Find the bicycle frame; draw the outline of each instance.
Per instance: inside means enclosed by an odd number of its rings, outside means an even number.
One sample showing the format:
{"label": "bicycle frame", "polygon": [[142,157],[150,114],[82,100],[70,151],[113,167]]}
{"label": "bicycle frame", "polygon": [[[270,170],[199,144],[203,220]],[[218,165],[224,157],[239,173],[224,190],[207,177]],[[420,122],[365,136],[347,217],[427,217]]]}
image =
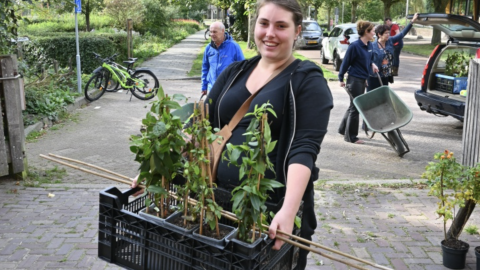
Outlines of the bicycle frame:
{"label": "bicycle frame", "polygon": [[[112,76],[112,77],[115,81],[119,82],[123,89],[131,89],[135,86],[144,87],[144,82],[141,80],[132,78],[128,72],[121,69],[112,65],[106,64],[108,63],[104,63],[103,62],[102,67],[108,70]],[[132,80],[135,83],[129,86],[127,83],[128,79]],[[117,75],[121,75],[122,78],[121,78]]]}

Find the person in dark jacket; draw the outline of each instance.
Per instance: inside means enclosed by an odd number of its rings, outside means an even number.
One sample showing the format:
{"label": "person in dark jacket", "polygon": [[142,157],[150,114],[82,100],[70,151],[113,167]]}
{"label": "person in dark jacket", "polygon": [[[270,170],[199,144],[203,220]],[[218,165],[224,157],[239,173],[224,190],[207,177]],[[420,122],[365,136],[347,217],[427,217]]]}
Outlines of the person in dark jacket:
{"label": "person in dark jacket", "polygon": [[[366,81],[371,71],[375,72],[379,71],[377,67],[372,61],[372,45],[370,41],[374,36],[374,26],[372,23],[365,21],[359,21],[357,24],[357,31],[360,36],[360,38],[350,44],[341,65],[338,76],[341,87],[345,87],[350,96],[350,104],[343,118],[338,131],[340,134],[344,136],[344,140],[351,143],[362,144],[365,142],[358,138],[359,121],[359,113],[353,103],[353,99],[365,92]],[[348,76],[347,83],[344,82],[344,75],[348,70]]]}
{"label": "person in dark jacket", "polygon": [[211,89],[217,78],[227,66],[236,61],[240,61],[245,59],[242,51],[240,47],[225,30],[223,23],[219,22],[213,22],[210,26],[211,43],[206,46],[203,58],[202,67],[202,93],[205,94]]}
{"label": "person in dark jacket", "polygon": [[[300,6],[296,0],[264,0],[258,2],[256,23],[254,33],[255,41],[260,55],[248,60],[233,63],[220,75],[207,97],[205,102],[209,104],[209,120],[213,128],[221,128],[230,122],[233,116],[245,101],[255,92],[260,91],[251,102],[248,112],[253,112],[255,106],[270,102],[277,116],[269,115],[272,141],[277,140],[276,148],[268,155],[274,165],[275,171],[267,171],[264,178],[275,179],[285,185],[269,195],[269,201],[275,203],[280,202],[283,198],[283,204],[272,221],[269,230],[269,238],[275,238],[277,230],[292,232],[294,225],[294,219],[303,198],[303,211],[301,229],[301,237],[311,239],[317,224],[314,209],[314,194],[313,181],[318,179],[318,169],[315,163],[324,137],[327,131],[330,111],[333,107],[332,95],[320,68],[312,62],[296,60],[293,56],[294,43],[301,31],[302,15]],[[219,188],[231,191],[240,184],[239,167],[229,166],[227,161],[221,161],[218,168],[216,182]],[[239,145],[246,141],[244,135],[252,116],[247,116],[236,126],[228,143]],[[306,267],[308,251],[301,249],[297,269],[302,269]],[[284,242],[277,239],[273,249],[280,249]],[[272,75],[282,68],[285,68],[274,77]]]}
{"label": "person in dark jacket", "polygon": [[[377,38],[377,40],[372,43],[373,53],[373,61],[379,69],[379,74],[383,85],[388,85],[389,81],[389,77],[393,77],[393,72],[392,68],[394,57],[394,44],[398,42],[403,39],[406,34],[411,30],[412,24],[417,18],[418,14],[416,13],[413,17],[410,23],[398,34],[394,36],[390,36],[390,31],[387,25],[381,25],[376,28],[375,31]],[[377,74],[372,71],[368,79],[367,92],[377,88],[381,86]]]}
{"label": "person in dark jacket", "polygon": [[[399,57],[404,44],[403,43],[403,39],[401,39],[394,43],[393,44],[393,52],[392,71],[392,75],[394,76],[398,76],[398,71],[399,67],[400,59]],[[389,27],[390,32],[390,36],[393,37],[399,34],[400,34],[400,29],[398,25],[394,23],[393,23],[391,18],[387,17],[384,21],[385,25]]]}

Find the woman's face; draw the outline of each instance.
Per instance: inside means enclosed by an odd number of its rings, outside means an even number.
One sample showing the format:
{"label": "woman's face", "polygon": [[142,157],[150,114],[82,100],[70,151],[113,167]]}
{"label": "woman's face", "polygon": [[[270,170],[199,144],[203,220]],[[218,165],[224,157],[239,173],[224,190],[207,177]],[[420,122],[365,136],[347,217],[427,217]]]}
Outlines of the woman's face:
{"label": "woman's face", "polygon": [[367,38],[367,40],[373,40],[373,37],[375,37],[375,28],[375,27],[371,29],[373,30],[367,31],[369,30],[365,30],[365,34],[363,36]]}
{"label": "woman's face", "polygon": [[298,35],[300,34],[301,26],[295,27],[293,20],[293,13],[286,10],[272,3],[269,3],[260,8],[257,21],[256,22],[254,35],[255,37],[255,42],[262,57],[268,60],[277,60],[275,61],[286,59],[291,56],[294,42]]}
{"label": "woman's face", "polygon": [[379,39],[382,43],[388,41],[389,37],[390,37],[389,32],[390,31],[386,31],[381,35],[380,34]]}

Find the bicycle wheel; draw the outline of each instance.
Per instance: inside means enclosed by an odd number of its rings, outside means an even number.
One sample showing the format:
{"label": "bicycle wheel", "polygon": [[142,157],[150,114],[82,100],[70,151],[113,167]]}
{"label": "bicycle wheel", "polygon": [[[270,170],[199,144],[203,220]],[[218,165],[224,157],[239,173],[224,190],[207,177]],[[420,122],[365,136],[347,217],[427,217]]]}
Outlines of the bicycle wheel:
{"label": "bicycle wheel", "polygon": [[[132,76],[133,82],[135,86],[131,90],[133,95],[139,99],[144,100],[148,100],[154,97],[157,93],[159,85],[159,82],[155,75],[149,70],[140,70],[135,72]],[[141,80],[137,81],[134,80]]]}
{"label": "bicycle wheel", "polygon": [[86,85],[84,90],[85,96],[86,99],[90,101],[94,101],[100,98],[105,92],[105,86],[107,85],[106,80],[107,78],[101,74],[94,74],[89,80]]}
{"label": "bicycle wheel", "polygon": [[107,86],[105,89],[107,92],[116,92],[118,89],[120,84],[118,84],[120,83],[116,81],[112,78],[114,77],[110,75],[109,77],[111,78],[109,80]]}
{"label": "bicycle wheel", "polygon": [[205,41],[206,39],[207,41],[210,37],[210,31],[211,30],[207,29],[204,34]]}

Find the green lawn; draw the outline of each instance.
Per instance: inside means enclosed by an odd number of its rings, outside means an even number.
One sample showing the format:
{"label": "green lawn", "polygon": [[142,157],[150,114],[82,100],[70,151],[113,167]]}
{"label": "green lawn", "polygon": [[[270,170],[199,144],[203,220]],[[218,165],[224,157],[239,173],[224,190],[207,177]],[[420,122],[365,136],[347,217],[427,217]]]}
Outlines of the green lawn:
{"label": "green lawn", "polygon": [[[194,77],[195,76],[201,76],[201,72],[203,56],[206,45],[208,45],[208,41],[206,41],[205,46],[198,54],[196,59],[193,64],[192,68],[188,74],[188,76]],[[245,57],[247,59],[251,58],[257,55],[257,54],[256,50],[247,49],[247,45],[246,42],[240,41],[242,42],[237,42],[240,46]],[[327,80],[332,79],[337,79],[337,76],[331,72],[326,69],[325,69],[319,65],[322,69],[324,74],[324,76]],[[302,60],[309,60],[309,59],[296,53],[294,53],[294,57],[295,57]]]}
{"label": "green lawn", "polygon": [[407,52],[418,55],[422,56],[429,57],[431,53],[433,50],[437,45],[425,44],[405,44],[402,50],[402,52]]}

